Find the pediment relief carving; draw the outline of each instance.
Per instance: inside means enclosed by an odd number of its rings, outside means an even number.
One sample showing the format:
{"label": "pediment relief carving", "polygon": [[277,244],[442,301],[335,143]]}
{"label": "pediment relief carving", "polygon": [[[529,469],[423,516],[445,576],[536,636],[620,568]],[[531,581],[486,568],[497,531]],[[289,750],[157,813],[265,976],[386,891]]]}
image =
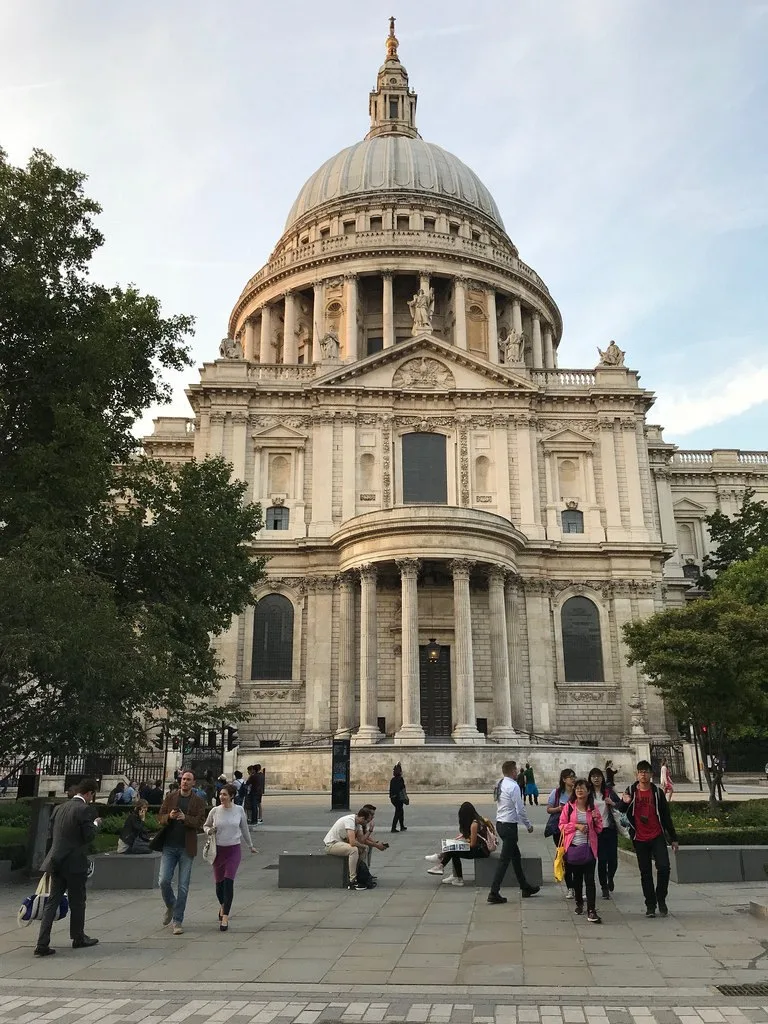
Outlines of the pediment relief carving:
{"label": "pediment relief carving", "polygon": [[557,451],[585,451],[593,448],[595,444],[595,438],[568,428],[549,435],[541,440],[542,447],[548,450]]}
{"label": "pediment relief carving", "polygon": [[455,377],[449,368],[443,363],[433,358],[423,355],[406,361],[395,371],[392,381],[392,386],[399,390],[450,390],[455,388]]}
{"label": "pediment relief carving", "polygon": [[301,448],[306,444],[307,435],[284,423],[279,423],[259,429],[253,432],[252,437],[256,448],[272,445],[279,445],[284,447]]}

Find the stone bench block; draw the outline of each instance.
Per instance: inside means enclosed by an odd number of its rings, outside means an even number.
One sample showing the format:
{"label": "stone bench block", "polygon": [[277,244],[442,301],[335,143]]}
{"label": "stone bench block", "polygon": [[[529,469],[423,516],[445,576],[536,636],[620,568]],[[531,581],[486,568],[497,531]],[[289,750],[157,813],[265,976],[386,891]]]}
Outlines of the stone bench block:
{"label": "stone bench block", "polygon": [[279,855],[278,870],[278,888],[343,888],[347,886],[349,879],[347,858],[327,855],[323,853],[300,853],[284,852]]}
{"label": "stone bench block", "polygon": [[[463,861],[463,867],[470,862],[475,864],[475,885],[489,888],[498,865],[499,854],[495,853],[486,858],[479,858],[473,862]],[[523,871],[527,881],[534,886],[541,886],[543,882],[542,862],[540,857],[522,856],[522,863]],[[505,876],[504,885],[508,887],[517,884],[511,862]]]}
{"label": "stone bench block", "polygon": [[159,851],[146,854],[118,854],[114,853],[98,854],[93,857],[95,864],[94,872],[89,881],[90,889],[151,889],[157,887],[161,857]]}
{"label": "stone bench block", "polygon": [[669,853],[671,865],[671,880],[679,884],[698,884],[714,882],[739,882],[743,881],[741,853],[743,849],[737,846],[681,846],[676,854],[670,849]]}
{"label": "stone bench block", "polygon": [[768,846],[747,847],[740,847],[744,882],[768,882]]}

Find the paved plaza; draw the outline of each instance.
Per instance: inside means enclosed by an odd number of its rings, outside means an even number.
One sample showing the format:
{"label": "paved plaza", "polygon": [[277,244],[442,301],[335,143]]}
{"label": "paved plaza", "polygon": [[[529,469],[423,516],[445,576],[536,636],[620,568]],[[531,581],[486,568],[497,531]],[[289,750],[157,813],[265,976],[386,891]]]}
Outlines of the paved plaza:
{"label": "paved plaza", "polygon": [[[265,802],[265,824],[255,832],[259,856],[243,856],[229,933],[219,934],[209,866],[197,861],[182,937],[161,928],[162,906],[158,891],[95,891],[89,894],[87,931],[101,940],[95,949],[72,951],[65,924],[53,927],[57,955],[42,961],[31,956],[37,930],[17,928],[14,912],[29,885],[0,888],[0,1024],[51,1021],[61,1024],[119,1024],[126,1022],[305,1024],[326,1021],[407,1021],[419,1024],[501,1024],[592,1021],[613,1024],[670,1024],[674,1021],[768,1021],[768,997],[723,996],[715,985],[768,983],[768,921],[748,915],[749,899],[765,898],[766,885],[670,886],[670,918],[646,920],[636,869],[621,862],[613,901],[598,901],[604,924],[595,926],[576,916],[561,887],[551,882],[552,843],[543,838],[544,808],[532,808],[537,832],[522,839],[522,851],[545,857],[545,885],[538,897],[522,902],[510,876],[505,906],[487,905],[486,890],[473,887],[468,865],[465,888],[445,886],[425,871],[424,855],[455,830],[457,795],[413,795],[406,834],[389,834],[389,804],[382,795],[358,795],[352,805],[370,800],[381,807],[376,834],[392,843],[389,851],[373,854],[380,885],[374,891],[277,890],[277,859],[281,850],[319,850],[330,821],[328,796],[279,796]],[[480,812],[492,814],[490,797],[474,798]]]}

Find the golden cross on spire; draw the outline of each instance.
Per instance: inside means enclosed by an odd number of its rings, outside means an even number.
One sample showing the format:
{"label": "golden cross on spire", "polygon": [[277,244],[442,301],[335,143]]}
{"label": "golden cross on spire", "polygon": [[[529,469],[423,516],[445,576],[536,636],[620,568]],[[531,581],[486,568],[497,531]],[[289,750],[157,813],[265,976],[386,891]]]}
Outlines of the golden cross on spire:
{"label": "golden cross on spire", "polygon": [[389,20],[390,22],[389,34],[386,43],[386,60],[397,60],[398,41],[395,35],[395,17],[391,16]]}

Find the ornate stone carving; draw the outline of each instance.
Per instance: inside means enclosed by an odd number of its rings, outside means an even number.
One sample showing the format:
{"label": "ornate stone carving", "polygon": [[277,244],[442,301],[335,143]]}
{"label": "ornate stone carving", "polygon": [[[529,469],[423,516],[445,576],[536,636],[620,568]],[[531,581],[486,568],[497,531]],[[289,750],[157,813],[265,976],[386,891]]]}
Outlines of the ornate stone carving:
{"label": "ornate stone carving", "polygon": [[566,685],[560,685],[557,692],[558,704],[567,705],[594,704],[598,705],[617,704],[617,691],[615,687],[607,686],[597,686],[588,688],[571,688]]}
{"label": "ornate stone carving", "polygon": [[232,338],[228,336],[221,340],[219,348],[219,354],[221,358],[227,359],[238,360],[243,358],[243,351],[242,344],[239,338]]}
{"label": "ornate stone carving", "polygon": [[392,502],[391,479],[391,417],[382,417],[382,473],[383,495],[383,503],[385,507],[389,507]]}
{"label": "ornate stone carving", "polygon": [[251,700],[260,701],[284,701],[293,703],[299,701],[300,697],[300,687],[292,687],[280,689],[259,687],[251,689],[245,691]]}
{"label": "ornate stone carving", "polygon": [[539,424],[542,431],[553,432],[566,430],[570,430],[581,433],[595,433],[598,428],[598,424],[596,420],[577,419],[540,419]]}
{"label": "ornate stone carving", "polygon": [[396,559],[396,564],[401,573],[402,576],[406,576],[417,577],[421,567],[421,560],[413,558],[406,558],[402,559]]}
{"label": "ornate stone carving", "polygon": [[375,563],[365,563],[359,567],[360,576],[362,581],[369,583],[373,583],[375,585],[377,577],[377,567]]}
{"label": "ornate stone carving", "polygon": [[634,736],[644,736],[646,733],[643,703],[639,695],[635,694],[627,703],[631,711],[631,734]]}
{"label": "ornate stone carving", "polygon": [[364,502],[372,502],[376,500],[376,496],[375,493],[359,493],[359,501]]}
{"label": "ornate stone carving", "polygon": [[395,373],[392,384],[393,388],[404,390],[449,390],[455,388],[455,378],[447,366],[435,359],[423,356],[406,361]]}
{"label": "ornate stone carving", "polygon": [[468,579],[476,562],[466,559],[454,559],[448,563],[454,578],[464,578]]}
{"label": "ornate stone carving", "polygon": [[476,495],[476,503],[481,504],[491,504],[493,501],[493,495],[482,494],[484,495]]}
{"label": "ornate stone carving", "polygon": [[512,325],[508,325],[504,334],[500,340],[499,345],[500,352],[503,356],[504,364],[510,366],[521,366],[524,362],[525,336],[523,332],[515,329]]}
{"label": "ornate stone carving", "polygon": [[264,581],[264,585],[274,592],[285,588],[294,589],[301,595],[306,592],[308,583],[308,578],[304,576],[282,576],[280,577],[270,577]]}
{"label": "ornate stone carving", "polygon": [[615,341],[611,340],[608,346],[604,351],[597,347],[599,355],[599,366],[624,367],[625,352],[616,345]]}
{"label": "ornate stone carving", "polygon": [[466,416],[458,416],[459,447],[460,485],[460,504],[468,507],[470,498],[469,471],[468,421]]}
{"label": "ornate stone carving", "polygon": [[210,413],[209,421],[211,425],[223,425],[225,420],[225,414],[223,411],[215,410]]}
{"label": "ornate stone carving", "polygon": [[331,325],[326,333],[320,341],[321,354],[324,361],[338,361],[340,348],[339,338],[335,326]]}
{"label": "ornate stone carving", "polygon": [[407,302],[412,318],[412,332],[413,336],[432,330],[432,324],[434,312],[435,298],[433,289],[429,288],[427,290],[421,289]]}

